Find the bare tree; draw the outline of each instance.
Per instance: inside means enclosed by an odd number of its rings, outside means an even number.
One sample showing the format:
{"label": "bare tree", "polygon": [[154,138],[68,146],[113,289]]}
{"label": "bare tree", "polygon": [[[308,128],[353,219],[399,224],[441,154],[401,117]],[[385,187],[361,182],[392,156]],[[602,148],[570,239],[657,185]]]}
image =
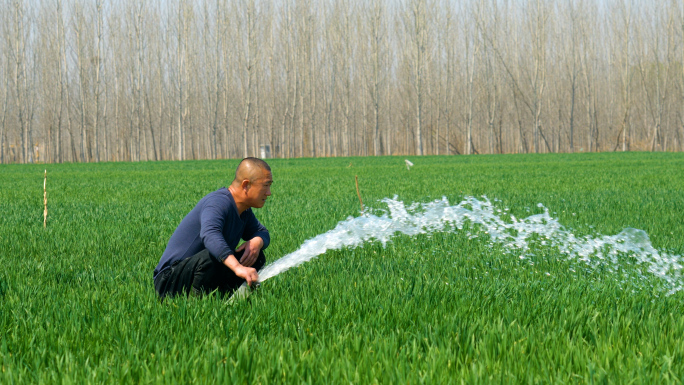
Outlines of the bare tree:
{"label": "bare tree", "polygon": [[[648,28],[650,33],[645,34],[643,30],[644,28],[642,24],[637,24],[637,39],[639,50],[637,64],[643,91],[646,96],[648,115],[649,113],[651,119],[650,150],[654,151],[657,147],[662,149],[662,144],[661,140],[662,136],[661,127],[663,116],[668,83],[670,72],[668,68],[663,68],[661,60],[661,54],[662,44],[661,37],[657,32],[653,30],[655,27]],[[651,9],[641,15],[648,18],[644,24],[648,27],[648,23],[657,23],[657,9]],[[651,39],[647,43],[645,39]],[[653,12],[649,14],[648,11]]]}
{"label": "bare tree", "polygon": [[387,38],[386,13],[385,6],[381,0],[372,0],[364,11],[366,19],[363,25],[367,26],[366,37],[368,42],[369,54],[367,60],[368,71],[367,72],[366,87],[370,95],[373,113],[373,154],[376,156],[381,155],[382,151],[380,137],[381,103],[383,96],[382,92],[386,76],[383,72],[385,68],[384,62],[387,54],[385,50],[387,47],[384,40]]}
{"label": "bare tree", "polygon": [[325,132],[326,139],[324,152],[325,156],[337,156],[337,142],[336,133],[338,131],[333,128],[334,124],[334,118],[336,94],[338,79],[338,72],[339,60],[336,59],[339,53],[335,46],[335,42],[339,41],[338,36],[339,29],[337,25],[337,20],[329,15],[327,17],[325,30],[324,34],[325,38],[324,44],[325,48],[323,65],[325,69],[326,77],[325,90],[324,94],[326,127]]}
{"label": "bare tree", "polygon": [[95,161],[100,162],[99,141],[99,133],[100,129],[99,125],[100,111],[101,83],[102,52],[103,40],[103,17],[102,0],[96,0],[95,7],[96,5],[96,44],[96,51],[92,60],[95,68],[95,105],[93,113],[94,153]]}
{"label": "bare tree", "polygon": [[75,35],[76,45],[75,50],[78,73],[78,84],[80,115],[80,160],[87,162],[91,160],[91,150],[86,123],[87,114],[86,107],[87,72],[87,61],[88,52],[86,52],[89,38],[86,34],[86,22],[82,4],[76,2],[72,21],[73,28]]}
{"label": "bare tree", "polygon": [[135,72],[133,76],[134,92],[136,116],[135,149],[135,160],[141,161],[141,142],[144,149],[142,152],[147,158],[146,143],[144,130],[145,114],[145,99],[143,95],[145,86],[145,78],[143,75],[144,51],[144,34],[145,2],[140,2],[133,5],[132,13],[133,35],[135,50],[135,63],[133,67]]}
{"label": "bare tree", "polygon": [[[224,74],[221,63],[222,53],[221,53],[223,37],[225,33],[225,25],[224,20],[225,16],[222,12],[224,8],[223,0],[216,0],[215,7],[213,12],[216,16],[214,22],[214,31],[206,30],[204,38],[205,55],[207,58],[207,79],[211,79],[211,83],[207,82],[209,112],[211,116],[211,142],[210,144],[212,151],[211,157],[215,159],[219,157],[219,151],[218,147],[219,139],[219,115],[222,86],[221,86]],[[209,2],[205,2],[204,6],[205,20],[205,24],[208,28],[212,18],[208,6]]]}
{"label": "bare tree", "polygon": [[548,19],[547,6],[543,0],[536,0],[529,22],[533,42],[532,47],[534,62],[533,66],[534,70],[532,84],[533,89],[534,125],[534,149],[535,153],[540,152],[540,138],[543,139],[549,152],[551,151],[547,141],[543,134],[541,117],[544,99],[544,92],[546,87],[547,77],[547,37],[548,39],[547,25]]}
{"label": "bare tree", "polygon": [[252,108],[254,88],[257,66],[258,38],[257,33],[259,15],[255,0],[249,0],[245,2],[238,2],[233,5],[237,8],[232,12],[236,19],[237,30],[247,35],[237,35],[235,48],[238,55],[239,63],[235,63],[239,70],[239,82],[242,105],[242,137],[243,147],[242,151],[243,157],[249,156],[248,145],[248,127],[253,114]]}
{"label": "bare tree", "polygon": [[679,151],[682,151],[682,138],[679,133],[681,128],[683,136],[684,134],[684,107],[684,85],[684,6],[676,2],[675,7],[680,7],[680,20],[681,30],[679,42],[680,44],[680,49],[681,61],[682,65],[680,69],[680,96],[681,98],[679,106],[680,109],[677,115],[679,116],[679,127],[676,132],[676,136],[675,137],[679,145]]}
{"label": "bare tree", "polygon": [[620,47],[616,50],[622,54],[619,56],[621,79],[622,103],[622,108],[623,112],[620,130],[617,137],[615,151],[620,144],[621,137],[622,151],[626,151],[629,149],[630,131],[630,117],[631,103],[632,83],[633,73],[631,63],[631,39],[632,21],[633,17],[632,12],[632,0],[622,0],[618,5],[616,23],[620,23],[616,27],[616,35],[620,37],[619,43]]}
{"label": "bare tree", "polygon": [[[496,54],[499,50],[499,40],[500,38],[498,29],[500,18],[497,7],[492,7],[483,1],[481,1],[478,7],[476,17],[478,32],[482,37],[482,52],[484,71],[484,98],[486,102],[486,118],[488,135],[489,153],[503,153],[503,148],[501,128],[502,116],[501,88],[502,79],[497,76],[499,75]],[[492,15],[488,20],[485,15]]]}
{"label": "bare tree", "polygon": [[[476,31],[470,28],[473,26],[467,24],[463,24],[463,34],[465,42],[465,73],[467,84],[467,102],[466,121],[465,125],[466,129],[465,146],[464,152],[467,156],[476,152],[473,145],[472,131],[473,121],[473,106],[475,99],[474,89],[475,71],[481,45],[480,39],[476,35]],[[465,9],[464,12],[469,18],[473,15],[469,15],[470,9]]]}
{"label": "bare tree", "polygon": [[576,116],[580,66],[579,67],[580,45],[579,41],[581,26],[578,19],[580,16],[578,12],[573,0],[569,0],[568,14],[570,18],[570,47],[568,47],[569,54],[568,55],[569,59],[566,63],[565,72],[569,74],[570,78],[569,86],[570,88],[570,107],[568,127],[568,138],[569,152],[574,152],[574,143]]}
{"label": "bare tree", "polygon": [[598,141],[599,136],[597,101],[598,95],[594,77],[597,75],[598,68],[596,56],[597,49],[596,42],[593,37],[596,30],[595,13],[589,10],[583,16],[581,22],[583,53],[580,57],[580,63],[584,80],[585,109],[587,116],[587,141],[588,151],[599,151],[600,145]]}
{"label": "bare tree", "polygon": [[426,91],[425,86],[426,69],[430,60],[428,44],[430,31],[430,21],[429,10],[434,8],[432,3],[428,4],[428,0],[408,0],[403,4],[404,10],[403,21],[406,34],[410,42],[410,47],[406,48],[411,68],[411,81],[415,95],[415,146],[417,155],[423,155],[423,129],[422,125],[423,115],[423,105]]}
{"label": "bare tree", "polygon": [[[2,90],[2,114],[0,124],[0,164],[5,163],[5,145],[7,142],[5,138],[6,134],[6,126],[9,102],[10,96],[9,97],[10,85],[10,61],[7,55],[9,51],[4,44],[7,39],[0,39],[0,72],[1,75],[0,80],[3,80],[4,86]],[[4,19],[0,17],[0,21],[4,27],[2,32],[6,37],[9,32],[5,30],[9,24],[8,20]],[[7,4],[2,3],[3,9],[6,9]],[[3,15],[7,18],[7,12]]]}
{"label": "bare tree", "polygon": [[28,95],[30,91],[28,86],[27,59],[26,54],[27,50],[26,43],[26,6],[22,0],[13,0],[11,9],[13,16],[12,25],[13,29],[12,33],[13,37],[10,41],[10,53],[12,51],[14,72],[13,70],[15,94],[14,97],[16,110],[18,115],[21,141],[21,162],[25,163],[30,161],[30,144],[28,114]]}
{"label": "bare tree", "polygon": [[177,44],[176,59],[177,63],[176,68],[176,85],[177,99],[176,103],[177,113],[177,144],[178,148],[177,159],[181,160],[185,159],[185,132],[184,128],[185,118],[187,114],[186,91],[187,76],[186,63],[186,51],[188,35],[188,30],[187,15],[188,9],[185,0],[179,0],[177,12],[176,27]]}

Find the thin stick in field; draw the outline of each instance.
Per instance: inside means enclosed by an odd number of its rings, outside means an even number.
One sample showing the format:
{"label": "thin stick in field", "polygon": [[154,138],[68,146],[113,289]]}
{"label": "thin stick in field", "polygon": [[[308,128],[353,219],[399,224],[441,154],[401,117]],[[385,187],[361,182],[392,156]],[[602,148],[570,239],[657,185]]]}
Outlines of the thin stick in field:
{"label": "thin stick in field", "polygon": [[44,183],[44,228],[46,227],[47,213],[48,215],[47,204],[47,197],[46,188],[47,174],[47,170],[45,170]]}
{"label": "thin stick in field", "polygon": [[358,181],[358,177],[359,176],[355,175],[356,187],[356,191],[360,202],[362,214],[364,211],[364,206],[361,197],[359,189]]}

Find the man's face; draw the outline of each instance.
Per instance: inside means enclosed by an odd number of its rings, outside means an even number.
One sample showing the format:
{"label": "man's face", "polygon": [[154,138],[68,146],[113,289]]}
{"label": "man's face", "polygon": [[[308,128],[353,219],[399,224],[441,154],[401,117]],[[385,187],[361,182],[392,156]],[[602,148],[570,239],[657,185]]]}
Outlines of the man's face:
{"label": "man's face", "polygon": [[247,196],[250,207],[260,208],[264,206],[266,200],[271,194],[270,188],[273,181],[271,172],[266,170],[262,170],[262,177],[258,178],[254,183],[251,183],[249,188],[247,191]]}

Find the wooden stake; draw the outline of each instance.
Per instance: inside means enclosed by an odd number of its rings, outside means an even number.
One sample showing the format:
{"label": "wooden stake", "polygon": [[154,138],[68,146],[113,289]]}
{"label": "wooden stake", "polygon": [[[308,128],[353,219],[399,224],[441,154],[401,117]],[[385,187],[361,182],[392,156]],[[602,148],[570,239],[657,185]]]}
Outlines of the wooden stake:
{"label": "wooden stake", "polygon": [[47,204],[47,197],[46,188],[47,174],[47,170],[45,170],[44,183],[44,228],[46,227],[47,213],[48,215]]}
{"label": "wooden stake", "polygon": [[356,191],[360,202],[362,214],[364,211],[364,206],[361,197],[359,189],[358,181],[358,177],[359,176],[355,175],[356,187]]}

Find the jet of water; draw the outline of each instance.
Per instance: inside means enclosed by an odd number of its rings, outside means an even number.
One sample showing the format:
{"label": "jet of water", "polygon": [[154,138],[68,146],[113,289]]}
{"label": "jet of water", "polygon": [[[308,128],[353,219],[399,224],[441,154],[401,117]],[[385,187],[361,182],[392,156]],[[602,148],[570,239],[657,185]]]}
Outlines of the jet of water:
{"label": "jet of water", "polygon": [[[332,230],[305,241],[299,249],[277,260],[260,271],[259,278],[261,282],[308,261],[328,251],[349,247],[355,247],[372,240],[380,241],[384,246],[396,234],[416,235],[438,232],[460,232],[469,223],[469,233],[475,231],[489,235],[491,245],[498,244],[504,246],[507,254],[516,254],[522,259],[529,257],[530,246],[538,244],[544,247],[554,247],[568,260],[579,262],[592,269],[603,267],[618,274],[624,274],[621,269],[625,262],[641,267],[649,275],[661,279],[669,295],[682,290],[682,256],[666,254],[653,247],[647,233],[640,229],[627,228],[618,234],[610,236],[603,235],[578,237],[552,217],[542,203],[537,205],[545,212],[518,219],[507,213],[508,209],[497,208],[487,197],[478,198],[468,197],[456,205],[451,205],[446,198],[427,203],[414,203],[407,206],[396,197],[382,199],[389,209],[377,215],[367,212],[358,217],[350,217],[338,223]],[[238,297],[248,295],[247,286],[243,285],[238,292]]]}

